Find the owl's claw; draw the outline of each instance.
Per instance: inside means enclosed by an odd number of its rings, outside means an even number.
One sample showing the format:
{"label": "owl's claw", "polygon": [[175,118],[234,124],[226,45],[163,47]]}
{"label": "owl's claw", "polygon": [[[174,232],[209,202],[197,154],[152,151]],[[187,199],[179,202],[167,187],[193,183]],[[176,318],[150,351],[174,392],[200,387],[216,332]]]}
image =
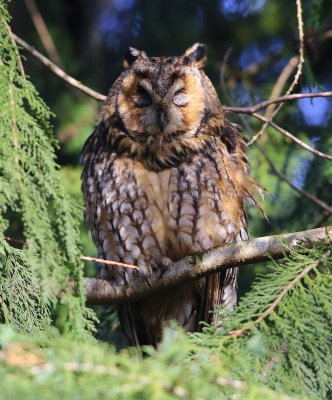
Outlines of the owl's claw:
{"label": "owl's claw", "polygon": [[158,280],[162,278],[164,274],[167,270],[172,264],[172,260],[171,259],[167,257],[163,257],[160,264],[159,265],[159,271],[160,273],[158,277]]}

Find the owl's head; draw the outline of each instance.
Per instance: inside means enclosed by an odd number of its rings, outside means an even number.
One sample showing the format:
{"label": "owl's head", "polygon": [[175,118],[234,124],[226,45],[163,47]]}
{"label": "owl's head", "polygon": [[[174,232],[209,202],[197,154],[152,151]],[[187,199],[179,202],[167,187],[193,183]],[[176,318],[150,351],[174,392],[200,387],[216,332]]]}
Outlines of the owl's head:
{"label": "owl's head", "polygon": [[130,47],[125,54],[123,63],[125,70],[113,86],[109,95],[109,100],[104,107],[106,113],[110,115],[108,106],[116,113],[117,122],[130,138],[138,143],[151,144],[162,144],[170,141],[194,137],[210,113],[221,107],[215,91],[211,83],[205,74],[203,70],[206,59],[207,45],[196,43],[181,56],[175,57],[148,57],[144,52]]}

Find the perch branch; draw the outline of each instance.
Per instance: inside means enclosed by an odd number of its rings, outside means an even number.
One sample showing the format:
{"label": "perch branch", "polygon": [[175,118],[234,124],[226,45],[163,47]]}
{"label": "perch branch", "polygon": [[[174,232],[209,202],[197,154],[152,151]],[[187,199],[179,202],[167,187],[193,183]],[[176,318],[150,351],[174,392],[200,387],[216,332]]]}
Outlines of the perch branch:
{"label": "perch branch", "polygon": [[270,236],[258,238],[212,249],[200,255],[195,255],[187,257],[175,263],[164,272],[161,279],[156,274],[148,278],[137,278],[134,283],[129,286],[115,286],[105,280],[93,278],[85,278],[87,304],[109,304],[142,298],[185,283],[196,280],[205,276],[222,270],[227,268],[241,266],[268,260],[272,257],[276,259],[282,258],[286,255],[293,249],[300,244],[309,247],[311,246],[311,242],[328,238],[332,233],[332,226],[310,230],[280,235]]}

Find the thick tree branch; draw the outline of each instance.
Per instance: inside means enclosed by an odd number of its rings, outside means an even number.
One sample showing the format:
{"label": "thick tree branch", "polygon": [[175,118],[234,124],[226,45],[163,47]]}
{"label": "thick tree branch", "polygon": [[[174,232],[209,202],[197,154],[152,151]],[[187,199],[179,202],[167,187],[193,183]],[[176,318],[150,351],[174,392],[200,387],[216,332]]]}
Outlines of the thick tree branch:
{"label": "thick tree branch", "polygon": [[151,276],[148,281],[145,279],[139,279],[133,284],[129,286],[114,286],[109,282],[105,280],[90,278],[85,278],[87,303],[90,304],[108,304],[117,303],[130,300],[134,300],[160,292],[166,289],[196,280],[209,274],[217,272],[230,267],[241,266],[268,260],[272,257],[276,259],[282,258],[286,255],[299,244],[309,247],[311,246],[311,242],[328,238],[332,233],[332,226],[287,234],[263,237],[216,248],[210,250],[201,255],[196,255],[187,257],[175,263],[165,271],[160,280],[159,276]]}

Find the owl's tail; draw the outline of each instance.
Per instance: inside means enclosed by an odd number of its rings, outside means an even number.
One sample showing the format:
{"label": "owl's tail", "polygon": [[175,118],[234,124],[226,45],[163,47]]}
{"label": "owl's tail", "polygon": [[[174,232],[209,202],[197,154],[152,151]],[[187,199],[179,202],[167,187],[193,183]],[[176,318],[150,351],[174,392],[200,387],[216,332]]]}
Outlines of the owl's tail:
{"label": "owl's tail", "polygon": [[153,345],[155,348],[162,339],[162,330],[164,325],[173,320],[175,320],[185,331],[192,332],[201,330],[201,321],[208,323],[219,324],[219,314],[214,314],[213,310],[223,304],[228,310],[235,306],[237,298],[237,282],[238,268],[232,268],[221,272],[211,275],[196,282],[181,286],[156,296],[150,297],[141,301],[125,303],[118,306],[119,319],[128,344],[130,346]]}

